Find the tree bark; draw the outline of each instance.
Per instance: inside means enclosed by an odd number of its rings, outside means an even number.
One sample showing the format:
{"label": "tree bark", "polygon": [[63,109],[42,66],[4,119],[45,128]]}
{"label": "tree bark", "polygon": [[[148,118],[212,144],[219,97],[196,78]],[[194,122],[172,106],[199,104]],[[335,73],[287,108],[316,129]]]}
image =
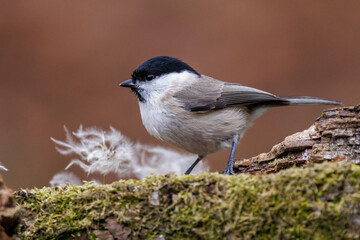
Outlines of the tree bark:
{"label": "tree bark", "polygon": [[12,235],[11,234],[13,233],[15,228],[18,223],[18,215],[20,208],[19,206],[16,206],[11,189],[7,188],[1,176],[0,177],[0,239],[4,240],[8,240],[12,239],[8,234]]}
{"label": "tree bark", "polygon": [[305,130],[286,137],[284,141],[274,146],[270,152],[261,154],[257,156],[247,159],[235,160],[234,169],[235,173],[249,173],[253,174],[274,173],[293,166],[304,167],[314,163],[320,163],[326,161],[349,161],[360,165],[360,105],[353,107],[345,107],[329,109],[325,110],[322,114],[311,127]]}

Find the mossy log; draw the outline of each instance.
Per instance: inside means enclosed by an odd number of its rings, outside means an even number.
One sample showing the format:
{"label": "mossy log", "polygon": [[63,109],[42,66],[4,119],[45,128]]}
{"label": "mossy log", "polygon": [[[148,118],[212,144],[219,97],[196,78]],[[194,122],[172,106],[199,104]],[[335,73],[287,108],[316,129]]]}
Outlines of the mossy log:
{"label": "mossy log", "polygon": [[352,163],[340,162],[319,164],[305,169],[293,168],[274,174],[253,176],[246,174],[231,176],[215,173],[208,173],[192,176],[152,176],[142,180],[125,180],[106,185],[95,185],[87,182],[84,186],[63,185],[58,187],[27,190],[22,190],[16,193],[16,199],[23,209],[18,234],[22,239],[181,239],[360,239],[360,167]]}
{"label": "mossy log", "polygon": [[360,239],[360,167],[355,164],[359,162],[360,134],[359,107],[328,109],[310,129],[289,137],[283,142],[273,148],[271,152],[251,159],[238,161],[235,169],[238,173],[243,172],[254,173],[231,176],[215,173],[208,173],[188,176],[180,175],[151,176],[143,180],[123,180],[107,185],[96,185],[88,182],[81,186],[64,185],[53,188],[23,190],[16,192],[15,197],[22,209],[20,213],[20,223],[17,229],[17,235],[23,239]]}

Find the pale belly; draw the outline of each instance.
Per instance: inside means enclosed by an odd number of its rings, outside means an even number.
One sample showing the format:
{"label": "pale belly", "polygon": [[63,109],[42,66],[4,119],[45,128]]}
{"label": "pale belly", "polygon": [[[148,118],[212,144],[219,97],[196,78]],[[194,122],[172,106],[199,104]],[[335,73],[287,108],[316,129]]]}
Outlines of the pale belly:
{"label": "pale belly", "polygon": [[174,113],[164,109],[158,108],[150,108],[140,105],[140,109],[143,123],[148,132],[155,137],[187,151],[202,156],[222,150],[231,147],[233,140],[242,138],[246,130],[250,125],[250,118],[248,113],[244,108],[238,107],[234,107],[203,113],[196,113],[183,110],[179,112]]}

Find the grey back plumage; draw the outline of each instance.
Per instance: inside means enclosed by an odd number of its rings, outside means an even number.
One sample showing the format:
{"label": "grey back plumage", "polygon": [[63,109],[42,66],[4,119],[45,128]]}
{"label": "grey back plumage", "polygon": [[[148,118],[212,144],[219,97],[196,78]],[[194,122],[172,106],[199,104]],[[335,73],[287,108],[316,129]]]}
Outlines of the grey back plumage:
{"label": "grey back plumage", "polygon": [[182,103],[185,110],[193,112],[221,109],[236,105],[255,105],[261,103],[266,104],[272,104],[276,103],[281,104],[287,104],[287,100],[276,96],[267,92],[238,84],[223,82],[203,75],[188,88],[178,92],[173,96],[176,98]]}

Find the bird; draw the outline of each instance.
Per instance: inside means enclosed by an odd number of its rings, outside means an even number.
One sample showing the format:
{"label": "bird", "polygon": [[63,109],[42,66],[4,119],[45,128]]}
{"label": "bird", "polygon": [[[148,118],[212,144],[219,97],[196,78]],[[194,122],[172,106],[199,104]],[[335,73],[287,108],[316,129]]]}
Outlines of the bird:
{"label": "bird", "polygon": [[166,56],[157,56],[146,61],[136,68],[133,72],[130,79],[120,83],[121,87],[130,88],[137,97],[141,114],[142,122],[149,134],[159,139],[198,156],[193,163],[184,174],[188,175],[199,162],[207,155],[229,148],[231,151],[224,174],[235,174],[233,168],[235,151],[239,141],[244,135],[247,129],[252,125],[253,121],[273,107],[312,104],[320,104],[341,105],[341,102],[314,97],[279,97],[270,93],[240,84],[221,81],[199,73],[189,65],[177,58]]}

